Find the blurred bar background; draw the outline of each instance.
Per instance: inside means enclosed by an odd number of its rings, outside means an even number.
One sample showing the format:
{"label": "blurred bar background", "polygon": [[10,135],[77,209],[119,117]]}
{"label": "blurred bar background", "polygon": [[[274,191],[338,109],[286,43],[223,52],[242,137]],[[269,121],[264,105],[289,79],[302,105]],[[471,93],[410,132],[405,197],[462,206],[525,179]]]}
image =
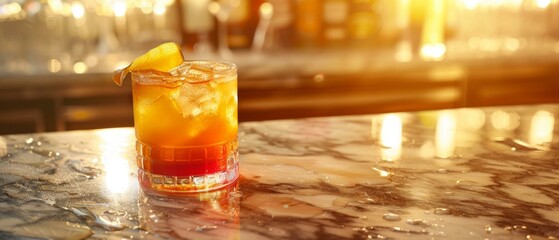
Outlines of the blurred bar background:
{"label": "blurred bar background", "polygon": [[222,59],[234,62],[239,68],[239,117],[242,121],[467,107],[559,102],[559,0],[135,0],[72,0],[19,0],[0,2],[0,134],[133,126],[130,82],[120,88],[113,84],[110,77],[114,70],[127,64],[137,56],[163,42],[172,41],[182,43],[185,59]]}

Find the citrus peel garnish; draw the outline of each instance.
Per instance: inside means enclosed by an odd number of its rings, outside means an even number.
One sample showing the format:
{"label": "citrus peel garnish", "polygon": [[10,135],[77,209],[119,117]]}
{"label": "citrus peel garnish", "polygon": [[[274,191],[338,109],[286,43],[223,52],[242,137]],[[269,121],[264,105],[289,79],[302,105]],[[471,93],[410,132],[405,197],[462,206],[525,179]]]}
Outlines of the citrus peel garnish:
{"label": "citrus peel garnish", "polygon": [[180,46],[177,44],[172,42],[168,42],[160,45],[150,50],[146,53],[141,56],[134,59],[132,63],[128,66],[122,69],[116,70],[113,75],[113,80],[117,85],[121,86],[124,79],[128,73],[139,70],[155,70],[163,72],[167,72],[176,67],[180,65],[184,60],[181,50]]}

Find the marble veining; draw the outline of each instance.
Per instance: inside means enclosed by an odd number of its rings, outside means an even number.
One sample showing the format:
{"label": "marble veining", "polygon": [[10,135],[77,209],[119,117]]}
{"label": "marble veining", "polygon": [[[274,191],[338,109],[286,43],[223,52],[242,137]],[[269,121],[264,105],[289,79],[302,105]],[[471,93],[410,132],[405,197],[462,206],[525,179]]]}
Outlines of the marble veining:
{"label": "marble veining", "polygon": [[559,128],[556,119],[559,114],[559,105],[517,106],[399,113],[242,123],[239,130],[240,150],[240,180],[229,187],[217,191],[181,196],[166,196],[143,190],[138,185],[135,158],[133,128],[127,128],[0,136],[0,239],[310,239],[559,239]]}

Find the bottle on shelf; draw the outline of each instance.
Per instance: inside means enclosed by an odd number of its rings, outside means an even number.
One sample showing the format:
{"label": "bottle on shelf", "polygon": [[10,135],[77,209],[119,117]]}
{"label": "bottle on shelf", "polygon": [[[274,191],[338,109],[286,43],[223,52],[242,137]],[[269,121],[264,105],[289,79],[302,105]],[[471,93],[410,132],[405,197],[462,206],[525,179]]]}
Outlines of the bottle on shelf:
{"label": "bottle on shelf", "polygon": [[409,23],[407,26],[408,35],[412,48],[414,55],[420,52],[421,38],[424,22],[425,22],[427,7],[429,4],[429,0],[410,0],[408,8],[409,8]]}
{"label": "bottle on shelf", "polygon": [[[229,48],[234,50],[237,49],[243,49],[250,48],[252,41],[252,37],[254,26],[253,21],[250,19],[258,15],[252,11],[251,3],[249,0],[226,0],[223,2],[234,2],[235,5],[232,10],[229,16],[227,23],[227,35],[228,33],[227,41]],[[254,0],[251,2],[256,2]]]}
{"label": "bottle on shelf", "polygon": [[258,18],[256,22],[256,28],[254,32],[253,43],[253,50],[257,51],[266,50],[275,50],[289,48],[293,47],[294,39],[293,40],[294,9],[292,1],[280,0],[267,0],[260,3],[258,7]]}
{"label": "bottle on shelf", "polygon": [[182,39],[182,45],[195,52],[202,53],[207,53],[212,52],[215,47],[215,39],[216,35],[215,28],[215,22],[214,18],[207,8],[212,0],[180,0],[180,12]]}
{"label": "bottle on shelf", "polygon": [[324,0],[322,8],[322,20],[323,24],[322,33],[322,42],[324,46],[334,46],[338,47],[343,46],[347,38],[347,29],[346,25],[348,17],[349,9],[349,4],[348,0]]}
{"label": "bottle on shelf", "polygon": [[294,0],[295,17],[294,30],[296,41],[296,45],[302,48],[310,48],[317,47],[320,41],[322,28],[322,21],[321,0]]}
{"label": "bottle on shelf", "polygon": [[352,46],[365,46],[369,47],[374,45],[374,42],[379,32],[379,26],[380,28],[377,4],[377,0],[351,0],[349,8],[348,24],[349,38]]}
{"label": "bottle on shelf", "polygon": [[397,43],[400,38],[402,31],[402,22],[407,20],[407,16],[403,16],[402,1],[398,0],[377,0],[377,5],[379,22],[378,43],[383,46],[387,46],[392,47]]}

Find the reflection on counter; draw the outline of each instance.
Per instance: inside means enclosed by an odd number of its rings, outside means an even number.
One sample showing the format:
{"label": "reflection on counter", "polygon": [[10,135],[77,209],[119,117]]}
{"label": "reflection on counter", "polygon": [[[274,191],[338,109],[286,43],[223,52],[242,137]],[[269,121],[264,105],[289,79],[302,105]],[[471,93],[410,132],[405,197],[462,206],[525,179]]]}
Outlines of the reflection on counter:
{"label": "reflection on counter", "polygon": [[382,148],[381,151],[381,156],[383,160],[388,161],[395,161],[400,159],[402,148],[402,121],[398,115],[392,114],[389,115],[385,116],[382,122],[380,133],[380,144]]}
{"label": "reflection on counter", "polygon": [[435,147],[436,151],[435,156],[441,158],[448,158],[454,156],[456,137],[456,128],[457,121],[456,117],[454,113],[442,111],[437,119],[437,122],[435,136]]}
{"label": "reflection on counter", "polygon": [[145,232],[141,235],[149,239],[154,238],[171,239],[175,238],[186,239],[219,239],[236,240],[241,239],[240,234],[240,204],[242,193],[238,188],[238,183],[234,183],[220,190],[180,196],[158,195],[152,192],[139,191],[138,202],[138,216],[140,227]]}
{"label": "reflection on counter", "polygon": [[100,140],[99,148],[102,152],[100,159],[102,163],[105,174],[105,185],[110,193],[117,194],[127,191],[130,185],[130,178],[129,173],[137,166],[130,166],[127,158],[129,154],[126,151],[128,145],[135,140],[135,136],[131,132],[124,129],[103,129],[96,132],[96,134]]}
{"label": "reflection on counter", "polygon": [[529,133],[528,142],[533,145],[543,147],[549,149],[551,143],[553,139],[553,135],[555,123],[555,118],[553,114],[547,111],[538,111],[533,115],[530,125],[530,129]]}
{"label": "reflection on counter", "polygon": [[[543,109],[531,113],[506,110],[501,110],[497,108],[490,108],[484,111],[477,109],[462,109],[442,111],[423,111],[416,114],[419,118],[413,119],[409,114],[401,114],[375,115],[371,120],[371,137],[374,141],[381,162],[396,163],[403,158],[401,148],[409,145],[418,146],[418,156],[424,159],[438,158],[443,159],[461,159],[461,149],[470,148],[473,143],[486,139],[510,147],[509,150],[516,151],[532,150],[547,151],[551,148],[556,123],[553,109]],[[422,132],[425,136],[428,131],[432,136],[421,142],[417,142],[404,134],[407,132]],[[406,129],[406,126],[418,121],[424,129]]]}

